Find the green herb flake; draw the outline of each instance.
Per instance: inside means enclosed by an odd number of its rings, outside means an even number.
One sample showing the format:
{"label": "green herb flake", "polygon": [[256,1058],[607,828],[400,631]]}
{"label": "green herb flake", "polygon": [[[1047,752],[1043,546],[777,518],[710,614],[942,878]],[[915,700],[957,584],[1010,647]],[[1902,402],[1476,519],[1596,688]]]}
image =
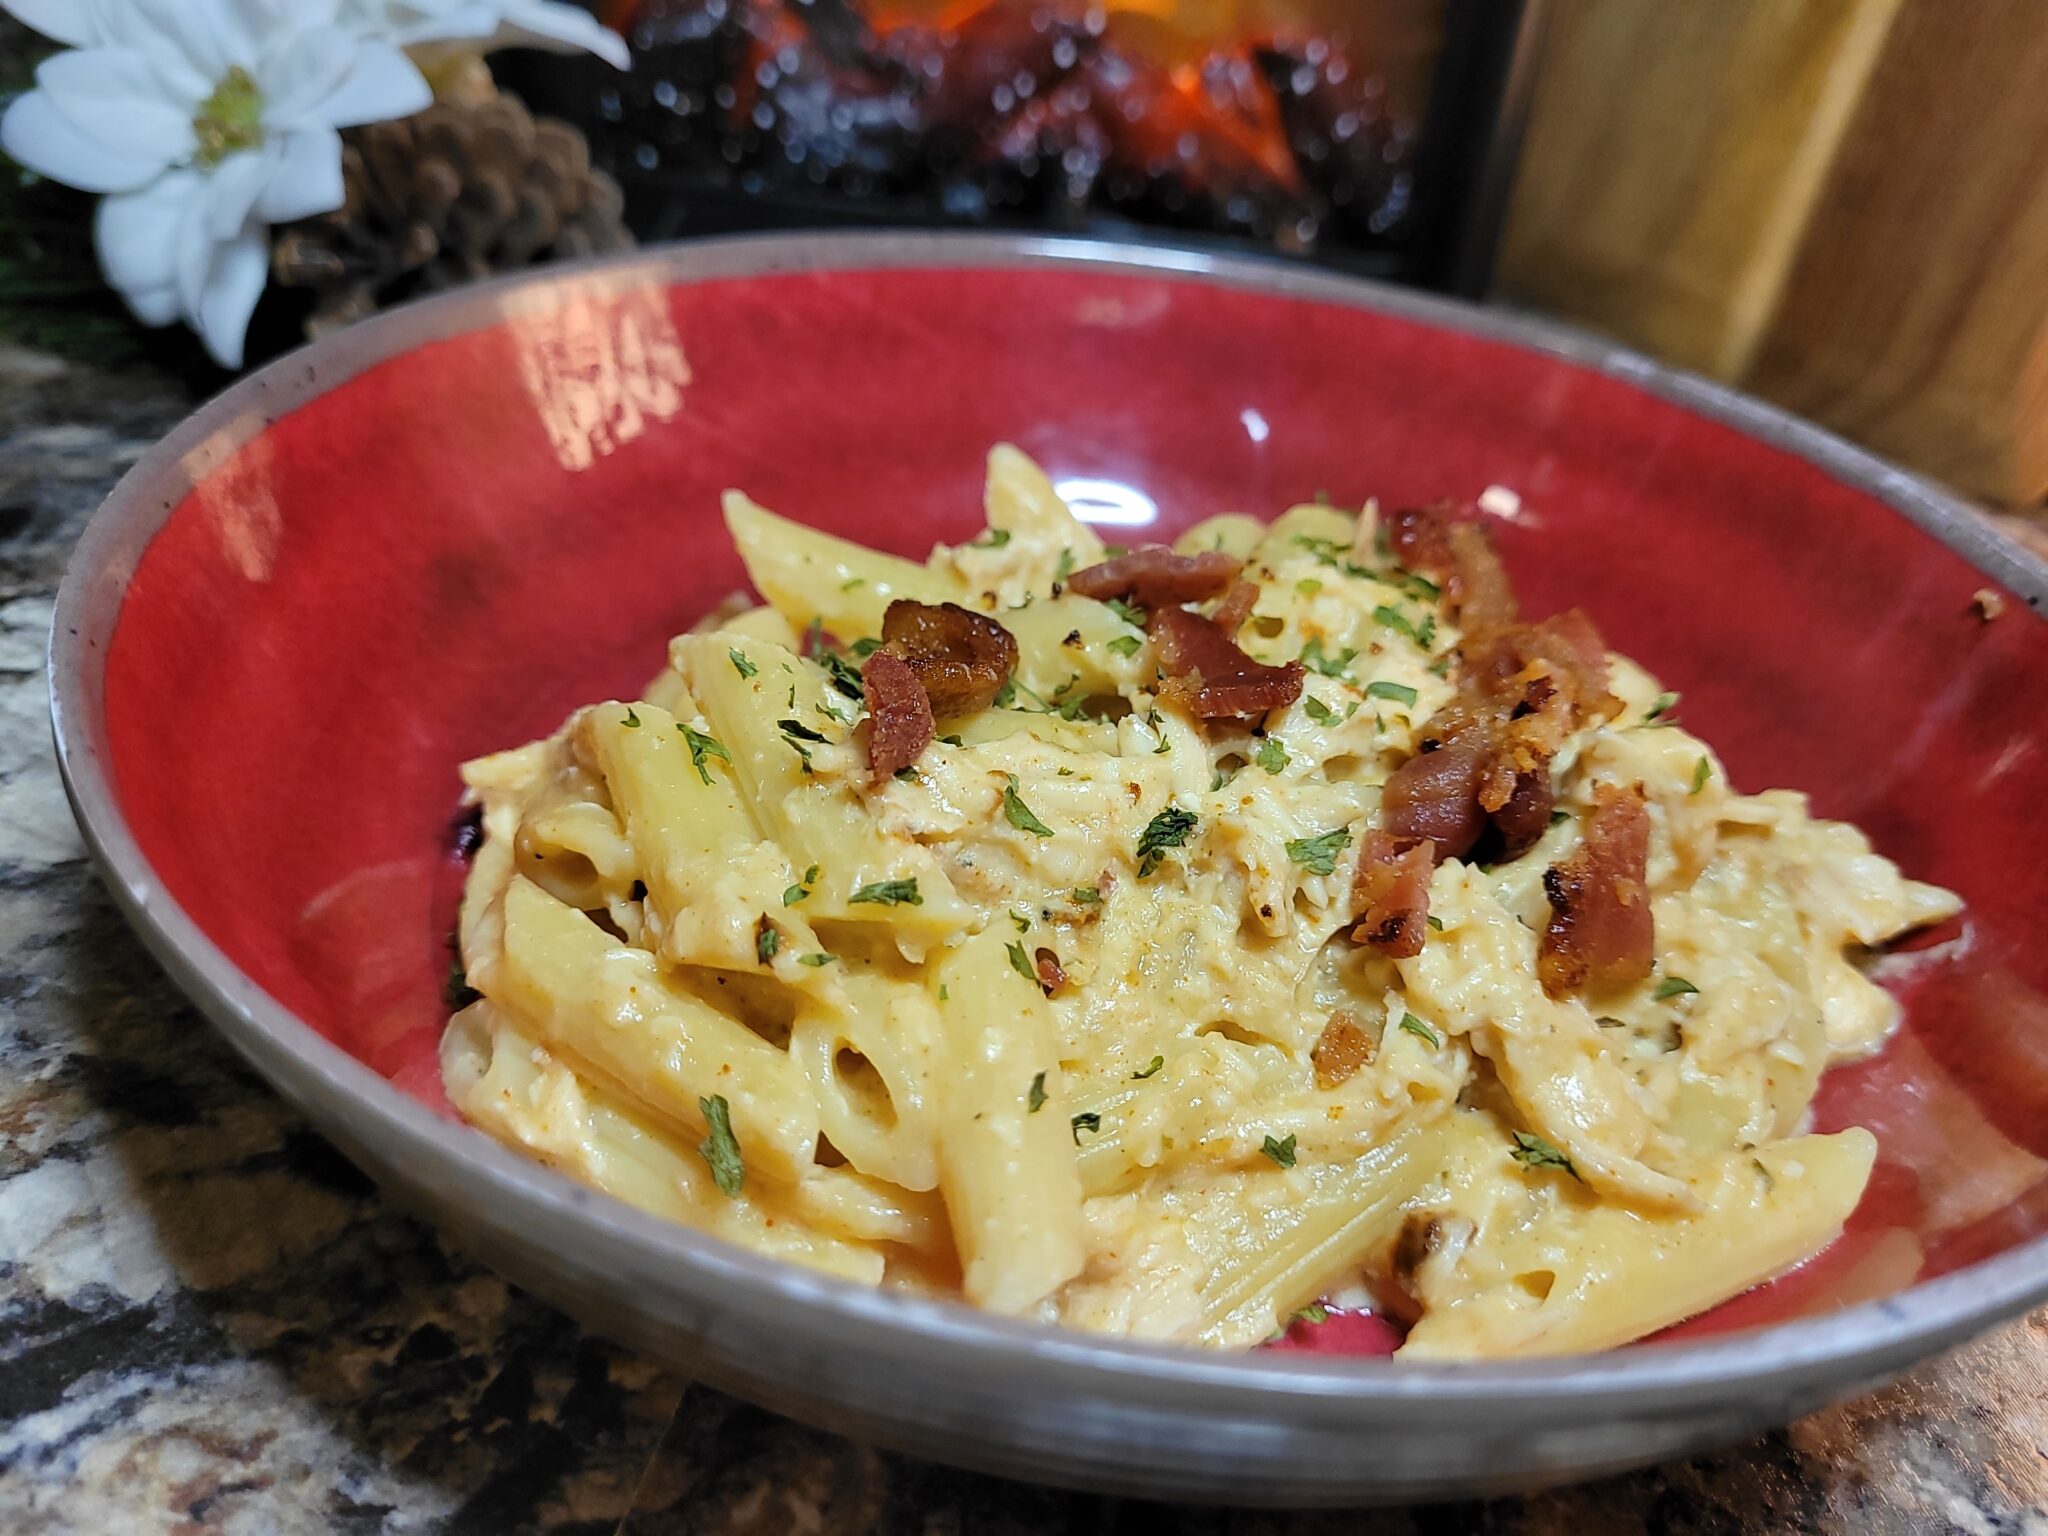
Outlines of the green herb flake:
{"label": "green herb flake", "polygon": [[708,785],[712,782],[706,757],[715,757],[730,765],[731,759],[727,749],[715,737],[696,731],[687,724],[678,722],[677,728],[684,736],[689,750],[691,761],[703,784]]}
{"label": "green herb flake", "polygon": [[1036,987],[1040,984],[1036,968],[1021,942],[1011,941],[1006,944],[1006,949],[1012,968]]}
{"label": "green herb flake", "polygon": [[1548,826],[1555,827],[1571,820],[1572,816],[1569,811],[1562,809],[1555,809],[1549,814]]}
{"label": "green herb flake", "polygon": [[1409,574],[1402,583],[1406,591],[1417,600],[1428,603],[1435,603],[1441,597],[1441,589],[1436,583],[1421,575]]}
{"label": "green herb flake", "polygon": [[924,904],[916,878],[881,881],[862,886],[848,898],[849,904],[910,905],[916,906]]}
{"label": "green herb flake", "polygon": [[1265,1136],[1261,1148],[1262,1153],[1282,1168],[1293,1168],[1297,1161],[1297,1137],[1293,1132],[1286,1137],[1278,1141],[1269,1134]]}
{"label": "green herb flake", "polygon": [[1444,1042],[1438,1032],[1411,1012],[1405,1012],[1397,1025],[1400,1030],[1423,1040],[1433,1048],[1440,1048]]}
{"label": "green herb flake", "polygon": [[1327,705],[1313,695],[1305,695],[1303,702],[1304,710],[1311,720],[1320,725],[1333,726],[1341,723],[1341,717]]}
{"label": "green herb flake", "polygon": [[1008,915],[1013,925],[1019,933],[1028,933],[1032,925],[1030,917],[1013,909]]}
{"label": "green herb flake", "polygon": [[1319,1325],[1327,1320],[1328,1312],[1323,1303],[1317,1300],[1293,1313],[1293,1319],[1313,1325]]}
{"label": "green herb flake", "polygon": [[739,1146],[731,1126],[727,1100],[721,1094],[698,1100],[710,1134],[697,1148],[707,1165],[718,1188],[728,1197],[737,1197],[744,1181],[744,1165]]}
{"label": "green herb flake", "polygon": [[857,659],[865,659],[881,648],[883,641],[874,637],[865,637],[855,640],[848,649],[851,656]]}
{"label": "green herb flake", "polygon": [[825,743],[829,739],[821,733],[795,719],[784,719],[777,722],[778,728],[785,734],[810,743]]}
{"label": "green herb flake", "polygon": [[1235,768],[1226,768],[1219,766],[1213,771],[1210,789],[1211,793],[1219,792],[1233,780],[1239,770]]}
{"label": "green herb flake", "polygon": [[1063,547],[1057,560],[1053,574],[1053,581],[1056,585],[1063,584],[1073,571],[1075,564],[1075,557],[1071,547]]}
{"label": "green herb flake", "polygon": [[788,908],[808,898],[811,893],[809,888],[815,884],[820,872],[820,866],[813,864],[806,871],[800,883],[789,886],[783,894],[783,905]]}
{"label": "green herb flake", "polygon": [[1048,1098],[1045,1085],[1047,1075],[1046,1071],[1040,1071],[1034,1077],[1029,1087],[1027,1099],[1029,1113],[1034,1114],[1041,1110]]}
{"label": "green herb flake", "polygon": [[1373,616],[1377,622],[1402,634],[1426,647],[1427,643],[1420,632],[1401,612],[1390,605],[1382,604],[1374,609]]}
{"label": "green herb flake", "polygon": [[851,591],[865,584],[865,577],[854,576],[841,583],[841,591]]}
{"label": "green herb flake", "polygon": [[1352,843],[1352,835],[1348,830],[1340,828],[1314,837],[1290,840],[1285,843],[1286,853],[1291,861],[1301,866],[1310,874],[1324,876],[1333,875],[1338,854]]}
{"label": "green herb flake", "polygon": [[1164,1067],[1164,1060],[1163,1055],[1155,1055],[1145,1068],[1130,1075],[1134,1081],[1147,1079],[1157,1074]]}
{"label": "green herb flake", "polygon": [[625,728],[639,728],[642,723],[634,709],[629,706],[626,714],[621,723]]}
{"label": "green herb flake", "polygon": [[1270,775],[1277,775],[1285,769],[1290,759],[1284,743],[1277,737],[1268,736],[1261,744],[1254,757],[1255,764]]}
{"label": "green herb flake", "polygon": [[1127,659],[1135,655],[1141,647],[1142,641],[1137,635],[1119,635],[1107,641],[1107,647],[1112,653]]}
{"label": "green herb flake", "polygon": [[1004,815],[1012,827],[1039,837],[1052,836],[1052,830],[1023,801],[1018,792],[1019,781],[1015,775],[1006,775],[1006,783],[1002,799]]}
{"label": "green herb flake", "polygon": [[1515,1147],[1509,1152],[1512,1159],[1523,1166],[1534,1168],[1557,1168],[1574,1177],[1578,1177],[1575,1168],[1567,1156],[1541,1136],[1518,1130],[1513,1133]]}
{"label": "green herb flake", "polygon": [[1346,648],[1338,657],[1332,657],[1327,654],[1321,637],[1310,638],[1298,657],[1302,664],[1326,677],[1341,678],[1347,676],[1348,666],[1358,655],[1356,648]]}
{"label": "green herb flake", "polygon": [[1304,597],[1313,597],[1322,590],[1323,583],[1319,580],[1314,578],[1303,578],[1295,583],[1295,592]]}
{"label": "green herb flake", "polygon": [[1414,706],[1418,697],[1417,690],[1413,687],[1385,680],[1374,680],[1367,685],[1364,691],[1367,697],[1386,699],[1405,706]]}
{"label": "green herb flake", "polygon": [[1709,759],[1703,755],[1696,762],[1691,779],[1690,794],[1697,795],[1703,790],[1711,775],[1711,765]]}
{"label": "green herb flake", "polygon": [[949,1001],[949,988],[946,984],[942,983],[938,990],[938,997],[941,1002]]}
{"label": "green herb flake", "polygon": [[1439,932],[1444,931],[1445,926],[1441,918],[1431,915],[1426,918],[1429,928]]}
{"label": "green herb flake", "polygon": [[973,547],[982,548],[1002,548],[1011,542],[1013,535],[1012,530],[992,527],[988,529],[983,537],[973,542]]}
{"label": "green herb flake", "polygon": [[1100,1114],[1095,1112],[1083,1112],[1072,1117],[1070,1123],[1073,1139],[1076,1146],[1080,1145],[1080,1134],[1084,1129],[1092,1134],[1099,1132],[1101,1123]]}
{"label": "green herb flake", "polygon": [[1147,620],[1145,611],[1123,599],[1113,597],[1106,600],[1105,605],[1122,620],[1135,628],[1142,628]]}
{"label": "green herb flake", "polygon": [[917,770],[914,766],[907,765],[895,771],[893,777],[899,781],[908,782],[921,782],[921,777]]}
{"label": "green herb flake", "polygon": [[736,648],[729,648],[728,653],[729,660],[741,679],[750,679],[757,675],[758,667],[742,652]]}
{"label": "green herb flake", "polygon": [[764,965],[769,964],[780,949],[781,937],[779,932],[764,914],[758,921],[756,935],[756,949],[758,961]]}
{"label": "green herb flake", "polygon": [[816,968],[822,967],[833,962],[836,957],[828,953],[817,952],[802,955],[798,957],[798,963],[805,966]]}
{"label": "green herb flake", "polygon": [[1175,807],[1167,807],[1152,817],[1142,832],[1136,850],[1140,878],[1149,876],[1163,860],[1166,850],[1183,847],[1194,832],[1199,820],[1197,814]]}
{"label": "green herb flake", "polygon": [[860,673],[851,663],[834,651],[822,650],[813,657],[827,672],[828,680],[835,691],[857,702],[865,700],[864,682]]}
{"label": "green herb flake", "polygon": [[1018,687],[1014,675],[1005,679],[992,701],[994,708],[1011,708],[1015,703]]}
{"label": "green herb flake", "polygon": [[1672,723],[1666,718],[1679,702],[1680,695],[1675,692],[1667,691],[1659,694],[1645,711],[1642,722],[1645,726],[1661,723],[1667,724]]}
{"label": "green herb flake", "polygon": [[1677,996],[1698,993],[1700,989],[1694,984],[1684,977],[1674,975],[1663,978],[1654,990],[1653,997],[1655,1001],[1664,1001]]}

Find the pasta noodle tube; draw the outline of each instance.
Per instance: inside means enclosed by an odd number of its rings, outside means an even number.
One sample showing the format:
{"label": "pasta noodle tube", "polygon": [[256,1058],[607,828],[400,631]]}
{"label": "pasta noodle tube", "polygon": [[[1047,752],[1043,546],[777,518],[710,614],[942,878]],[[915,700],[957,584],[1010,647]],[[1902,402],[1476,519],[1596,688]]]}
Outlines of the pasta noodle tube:
{"label": "pasta noodle tube", "polygon": [[1079,1272],[1084,1260],[1080,1188],[1072,1129],[1058,1085],[1059,1061],[1050,1009],[1038,985],[1015,969],[999,932],[985,930],[944,955],[931,969],[941,1022],[940,1060],[945,1074],[938,1117],[940,1185],[959,1249],[967,1298],[988,1310],[1023,1313]]}
{"label": "pasta noodle tube", "polygon": [[723,1095],[746,1165],[791,1183],[812,1165],[819,1117],[803,1074],[789,1057],[736,1020],[668,983],[651,954],[620,945],[579,911],[556,900],[522,877],[514,877],[504,896],[504,956],[496,972],[502,1001],[538,1024],[544,1042],[610,1085],[638,1098],[664,1120],[700,1135],[705,1127],[699,1099]]}
{"label": "pasta noodle tube", "polygon": [[[656,1215],[691,1225],[760,1252],[869,1285],[880,1283],[886,1262],[877,1247],[810,1230],[806,1223],[782,1219],[787,1191],[750,1180],[736,1197],[718,1191],[701,1156],[623,1098],[581,1077],[554,1056],[505,1010],[485,1001],[457,1016],[442,1040],[442,1060],[449,1101],[469,1120],[508,1144],[524,1148],[579,1181]],[[877,1237],[914,1236],[915,1223],[901,1217],[894,1226],[871,1220]]]}
{"label": "pasta noodle tube", "polygon": [[722,503],[728,528],[754,586],[800,631],[815,619],[842,641],[879,635],[883,616],[891,600],[902,598],[933,604],[970,601],[963,584],[928,567],[869,549],[778,516],[736,491],[727,491]]}
{"label": "pasta noodle tube", "polygon": [[[1854,1127],[1836,1134],[1795,1138],[1705,1160],[1693,1184],[1702,1204],[1697,1214],[1640,1214],[1623,1206],[1583,1202],[1491,1240],[1483,1231],[1442,1286],[1446,1294],[1424,1296],[1427,1310],[1400,1353],[1420,1357],[1461,1358],[1573,1353],[1614,1347],[1698,1314],[1815,1254],[1833,1240],[1862,1195],[1875,1155],[1875,1139]],[[1507,1177],[1505,1145],[1497,1152]]]}

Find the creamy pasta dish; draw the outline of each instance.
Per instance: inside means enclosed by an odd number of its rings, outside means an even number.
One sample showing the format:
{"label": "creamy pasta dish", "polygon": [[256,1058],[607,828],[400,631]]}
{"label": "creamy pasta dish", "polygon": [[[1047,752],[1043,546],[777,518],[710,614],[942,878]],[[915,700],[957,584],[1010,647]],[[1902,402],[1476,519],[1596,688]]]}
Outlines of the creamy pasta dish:
{"label": "creamy pasta dish", "polygon": [[1851,826],[1813,819],[1797,793],[1739,794],[1655,679],[1608,649],[1586,615],[1523,616],[1480,520],[1441,509],[1294,507],[1269,525],[1235,513],[1201,523],[1171,547],[1107,548],[1020,452],[991,454],[983,531],[916,564],[819,533],[728,494],[725,517],[763,605],[733,602],[678,639],[643,696],[580,708],[551,737],[465,766],[484,832],[468,877],[458,938],[471,1001],[449,1023],[441,1056],[448,1100],[472,1124],[589,1185],[733,1243],[835,1275],[1099,1332],[1220,1347],[1251,1346],[1326,1304],[1369,1307],[1400,1327],[1405,1357],[1493,1357],[1601,1349],[1654,1332],[1770,1278],[1828,1245],[1862,1195],[1876,1147],[1865,1130],[1811,1134],[1806,1116],[1820,1073],[1885,1041],[1896,1006],[1857,966],[1868,948],[1958,910],[1949,893],[1907,880]]}

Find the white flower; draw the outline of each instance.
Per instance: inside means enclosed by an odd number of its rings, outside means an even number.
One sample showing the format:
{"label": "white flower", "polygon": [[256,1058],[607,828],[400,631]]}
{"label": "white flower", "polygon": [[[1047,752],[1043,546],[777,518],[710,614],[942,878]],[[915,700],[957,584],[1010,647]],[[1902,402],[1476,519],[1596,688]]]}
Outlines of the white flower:
{"label": "white flower", "polygon": [[159,326],[183,318],[225,367],[240,367],[247,325],[268,274],[268,225],[331,210],[343,203],[341,128],[409,115],[431,104],[431,92],[420,72],[395,44],[338,27],[337,0],[0,0],[18,19],[75,48],[46,60],[36,73],[37,88],[18,99],[0,121],[0,147],[26,167],[59,182],[106,195],[98,209],[95,236],[102,269],[141,320]]}
{"label": "white flower", "polygon": [[[387,38],[411,49],[438,43],[471,43],[484,50],[506,46],[527,46],[562,52],[588,51],[624,71],[631,63],[624,40],[581,7],[553,0],[343,0],[343,22],[363,34]],[[61,0],[37,0],[41,4],[56,4]]]}

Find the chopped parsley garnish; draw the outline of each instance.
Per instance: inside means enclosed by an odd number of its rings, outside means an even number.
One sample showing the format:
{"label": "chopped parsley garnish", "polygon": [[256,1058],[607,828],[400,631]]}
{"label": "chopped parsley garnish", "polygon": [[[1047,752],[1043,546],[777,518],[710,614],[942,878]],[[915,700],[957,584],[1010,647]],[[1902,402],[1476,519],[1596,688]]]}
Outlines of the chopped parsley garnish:
{"label": "chopped parsley garnish", "polygon": [[993,707],[1008,708],[1014,705],[1018,688],[1014,675],[1005,679],[992,701]]}
{"label": "chopped parsley garnish", "polygon": [[1402,584],[1412,596],[1423,602],[1434,603],[1440,598],[1441,590],[1437,584],[1426,577],[1416,574],[1408,574]]}
{"label": "chopped parsley garnish", "polygon": [[823,639],[824,631],[822,614],[814,614],[805,632],[800,649],[802,655],[813,655],[823,649]]}
{"label": "chopped parsley garnish", "polygon": [[625,728],[639,728],[642,723],[636,712],[629,706],[626,714],[621,723]]}
{"label": "chopped parsley garnish", "polygon": [[1440,1048],[1443,1042],[1438,1032],[1411,1012],[1405,1012],[1397,1025],[1399,1029],[1427,1042],[1433,1048]]}
{"label": "chopped parsley garnish", "polygon": [[1417,690],[1413,687],[1385,680],[1374,680],[1367,685],[1364,691],[1367,697],[1387,699],[1406,706],[1413,706],[1417,700]]}
{"label": "chopped parsley garnish", "polygon": [[757,959],[764,965],[769,964],[780,949],[781,935],[764,914],[757,925],[756,940]]}
{"label": "chopped parsley garnish", "polygon": [[1563,809],[1554,809],[1549,816],[1548,825],[1554,827],[1562,824],[1572,819],[1571,813]]}
{"label": "chopped parsley garnish", "polygon": [[1158,1073],[1164,1067],[1164,1060],[1163,1055],[1155,1055],[1145,1068],[1131,1074],[1132,1080],[1145,1080]]}
{"label": "chopped parsley garnish", "polygon": [[778,728],[787,735],[812,743],[825,743],[828,739],[824,735],[794,719],[778,720]]}
{"label": "chopped parsley garnish", "polygon": [[1666,977],[1659,982],[1653,993],[1654,1000],[1663,1001],[1680,995],[1697,994],[1700,989],[1688,979],[1674,975]]}
{"label": "chopped parsley garnish", "polygon": [[1265,1136],[1261,1148],[1262,1153],[1282,1168],[1293,1168],[1297,1161],[1297,1136],[1291,1132],[1286,1138],[1277,1140],[1269,1134]]}
{"label": "chopped parsley garnish", "polygon": [[946,984],[942,983],[938,990],[938,997],[941,1002],[949,1001],[949,988]]}
{"label": "chopped parsley garnish", "polygon": [[1305,695],[1303,700],[1304,710],[1311,720],[1321,725],[1332,726],[1340,723],[1341,717],[1333,710],[1313,695]]}
{"label": "chopped parsley garnish", "polygon": [[896,770],[893,776],[897,780],[907,782],[920,782],[922,778],[914,766],[907,765]]}
{"label": "chopped parsley garnish", "polygon": [[730,765],[731,759],[727,749],[715,737],[696,731],[687,724],[679,722],[677,728],[684,736],[689,750],[692,764],[704,785],[710,785],[711,779],[707,763],[707,756],[718,758]]}
{"label": "chopped parsley garnish", "polygon": [[1140,637],[1133,635],[1119,635],[1107,641],[1107,648],[1119,657],[1128,658],[1136,654],[1142,644]]}
{"label": "chopped parsley garnish", "polygon": [[1426,919],[1427,925],[1431,930],[1440,932],[1444,930],[1445,926],[1441,918],[1430,914]]}
{"label": "chopped parsley garnish", "polygon": [[1006,783],[1003,795],[1003,810],[1008,823],[1016,829],[1041,837],[1052,836],[1052,831],[1028,806],[1018,794],[1018,778],[1014,775],[1006,775]]}
{"label": "chopped parsley garnish", "polygon": [[1669,720],[1665,718],[1678,704],[1680,696],[1676,692],[1666,691],[1658,695],[1646,710],[1642,722],[1645,726],[1661,722],[1668,724]]}
{"label": "chopped parsley garnish", "polygon": [[854,576],[841,583],[841,591],[851,591],[865,584],[865,577]]}
{"label": "chopped parsley garnish", "polygon": [[1013,535],[1011,530],[1000,528],[990,528],[982,538],[973,541],[973,547],[982,548],[1001,548],[1011,542]]}
{"label": "chopped parsley garnish", "polygon": [[1063,547],[1056,563],[1053,574],[1053,580],[1055,584],[1063,583],[1072,572],[1075,564],[1075,557],[1071,547]]}
{"label": "chopped parsley garnish", "polygon": [[1048,1097],[1045,1086],[1046,1072],[1041,1070],[1033,1078],[1028,1093],[1028,1113],[1036,1114],[1047,1101]]}
{"label": "chopped parsley garnish", "polygon": [[1518,1130],[1513,1133],[1515,1145],[1510,1154],[1514,1161],[1526,1167],[1539,1168],[1547,1167],[1559,1169],[1576,1178],[1576,1169],[1566,1155],[1543,1138],[1535,1134]]}
{"label": "chopped parsley garnish", "polygon": [[1035,986],[1039,985],[1040,980],[1033,962],[1021,943],[1012,941],[1005,946],[1012,967]]}
{"label": "chopped parsley garnish", "polygon": [[1211,793],[1219,792],[1235,778],[1238,768],[1234,767],[1226,768],[1219,765],[1212,774]]}
{"label": "chopped parsley garnish", "polygon": [[742,652],[736,648],[729,648],[728,657],[735,670],[742,679],[750,679],[757,675],[758,667]]}
{"label": "chopped parsley garnish", "polygon": [[917,880],[913,878],[882,881],[862,886],[848,898],[849,904],[922,905],[922,897],[919,892]]}
{"label": "chopped parsley garnish", "polygon": [[1295,591],[1300,595],[1306,597],[1312,597],[1321,591],[1323,583],[1319,580],[1314,578],[1305,578],[1295,582]]}
{"label": "chopped parsley garnish", "polygon": [[883,642],[876,637],[863,637],[853,642],[848,648],[851,655],[857,659],[864,659],[880,649]]}
{"label": "chopped parsley garnish", "polygon": [[824,966],[833,962],[836,957],[828,953],[816,952],[798,956],[798,963],[806,966],[815,968]]}
{"label": "chopped parsley garnish", "polygon": [[1143,628],[1146,618],[1145,611],[1121,598],[1112,597],[1106,600],[1105,605],[1123,621],[1137,628]]}
{"label": "chopped parsley garnish", "polygon": [[1318,1301],[1309,1304],[1293,1314],[1294,1319],[1314,1325],[1327,1321],[1328,1311],[1322,1302]]}
{"label": "chopped parsley garnish", "polygon": [[1031,919],[1027,914],[1021,913],[1013,909],[1008,915],[1012,923],[1019,933],[1029,933],[1031,926]]}
{"label": "chopped parsley garnish", "polygon": [[1276,775],[1283,771],[1289,762],[1289,755],[1284,744],[1279,738],[1268,736],[1261,744],[1254,757],[1254,763],[1270,775]]}
{"label": "chopped parsley garnish", "polygon": [[789,886],[783,894],[782,902],[785,907],[792,906],[806,899],[811,893],[809,888],[817,881],[821,868],[813,863],[806,871],[800,883]]}
{"label": "chopped parsley garnish", "polygon": [[1080,1146],[1080,1133],[1084,1130],[1094,1133],[1099,1132],[1101,1121],[1100,1113],[1092,1112],[1083,1112],[1072,1117],[1070,1123],[1075,1146]]}
{"label": "chopped parsley garnish", "polygon": [[1338,678],[1345,677],[1350,663],[1355,659],[1358,653],[1355,648],[1347,648],[1338,656],[1333,658],[1326,653],[1321,637],[1314,637],[1304,646],[1299,658],[1303,665],[1327,677]]}
{"label": "chopped parsley garnish", "polygon": [[1167,807],[1152,817],[1142,832],[1136,850],[1139,877],[1149,876],[1163,860],[1166,850],[1185,846],[1200,820],[1196,814],[1177,807]]}
{"label": "chopped parsley garnish", "polygon": [[744,1165],[739,1147],[731,1127],[727,1100],[721,1094],[698,1100],[710,1134],[697,1148],[707,1165],[718,1188],[728,1197],[737,1197],[744,1183]]}
{"label": "chopped parsley garnish", "polygon": [[1314,875],[1327,876],[1333,874],[1337,855],[1353,841],[1349,830],[1339,828],[1314,837],[1288,840],[1284,846],[1289,859]]}
{"label": "chopped parsley garnish", "polygon": [[826,670],[830,684],[834,690],[851,699],[861,701],[865,698],[864,685],[860,672],[848,661],[835,651],[822,650],[813,657]]}
{"label": "chopped parsley garnish", "polygon": [[1397,608],[1383,604],[1374,608],[1374,617],[1377,622],[1407,636],[1421,645],[1428,645],[1415,626]]}
{"label": "chopped parsley garnish", "polygon": [[1696,762],[1693,773],[1689,793],[1696,795],[1702,791],[1711,776],[1711,766],[1708,758],[1702,755]]}

